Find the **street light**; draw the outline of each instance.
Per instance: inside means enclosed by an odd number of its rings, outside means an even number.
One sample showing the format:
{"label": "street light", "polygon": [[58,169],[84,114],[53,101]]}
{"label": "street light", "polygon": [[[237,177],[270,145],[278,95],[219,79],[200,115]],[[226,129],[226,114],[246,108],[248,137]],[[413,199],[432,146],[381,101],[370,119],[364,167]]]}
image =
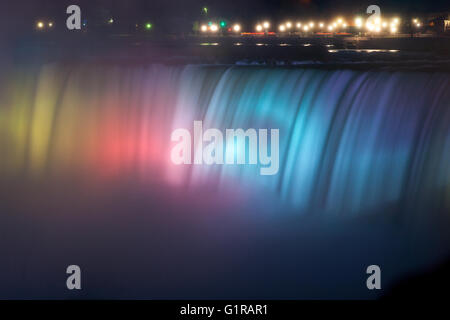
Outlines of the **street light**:
{"label": "street light", "polygon": [[44,23],[42,21],[38,21],[40,22],[37,22],[37,28],[39,29],[43,29],[44,27]]}
{"label": "street light", "polygon": [[287,29],[286,28],[284,25],[280,25],[279,28],[280,31],[283,32]]}
{"label": "street light", "polygon": [[241,30],[241,26],[239,24],[235,24],[233,27],[233,31],[235,32],[239,32]]}
{"label": "street light", "polygon": [[286,24],[286,28],[289,29],[292,27],[292,23],[291,22],[287,22]]}
{"label": "street light", "polygon": [[201,31],[204,32],[206,32],[208,29],[207,25],[202,25],[201,27]]}
{"label": "street light", "polygon": [[216,24],[212,24],[210,27],[210,30],[213,32],[217,32],[218,30],[218,26]]}
{"label": "street light", "polygon": [[49,22],[48,25],[50,28],[53,27],[53,22]]}
{"label": "street light", "polygon": [[263,29],[262,25],[258,24],[256,27],[256,31],[259,32],[261,32]]}
{"label": "street light", "polygon": [[267,21],[266,20],[263,24],[264,29],[267,29],[265,30],[269,29],[270,25],[271,24]]}

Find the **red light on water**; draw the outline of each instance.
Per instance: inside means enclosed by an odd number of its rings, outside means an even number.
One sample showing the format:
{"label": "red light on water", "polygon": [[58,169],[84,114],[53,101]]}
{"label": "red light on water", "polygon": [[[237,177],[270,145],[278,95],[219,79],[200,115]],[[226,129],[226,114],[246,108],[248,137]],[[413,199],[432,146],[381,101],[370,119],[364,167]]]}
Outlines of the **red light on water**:
{"label": "red light on water", "polygon": [[242,32],[241,35],[267,35],[265,34],[270,35],[275,35],[275,32],[266,32],[268,33],[262,32]]}

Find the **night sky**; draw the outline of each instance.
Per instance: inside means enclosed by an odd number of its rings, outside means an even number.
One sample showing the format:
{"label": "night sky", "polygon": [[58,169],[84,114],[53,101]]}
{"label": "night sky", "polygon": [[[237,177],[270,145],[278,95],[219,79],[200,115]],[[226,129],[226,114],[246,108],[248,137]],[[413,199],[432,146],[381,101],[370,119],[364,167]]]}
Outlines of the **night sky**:
{"label": "night sky", "polygon": [[310,12],[325,13],[342,10],[343,11],[356,10],[375,4],[388,11],[394,10],[399,11],[425,11],[430,12],[446,10],[450,9],[447,0],[380,0],[376,1],[330,0],[247,0],[243,1],[235,0],[129,0],[81,0],[77,1],[69,0],[7,0],[2,2],[7,4],[2,12],[2,16],[8,16],[7,11],[12,10],[28,14],[35,12],[45,13],[56,12],[70,4],[77,4],[87,9],[96,11],[109,10],[113,13],[134,16],[140,16],[150,11],[164,18],[171,16],[194,14],[203,6],[209,6],[212,13],[252,17],[255,18],[259,15],[288,14],[294,10]]}
{"label": "night sky", "polygon": [[81,8],[83,17],[92,21],[106,19],[112,16],[118,21],[136,22],[149,19],[158,26],[167,25],[181,27],[181,29],[190,28],[193,22],[202,19],[201,8],[206,5],[210,10],[209,14],[210,18],[223,18],[253,24],[257,19],[268,18],[272,20],[299,17],[312,17],[319,16],[325,18],[348,14],[362,14],[369,4],[378,4],[384,13],[413,14],[424,12],[430,13],[448,11],[450,7],[447,0],[383,0],[379,1],[329,0],[248,0],[244,1],[234,0],[113,0],[58,0],[3,0],[2,5],[0,22],[2,26],[2,32],[11,35],[21,30],[25,30],[35,23],[36,19],[43,18],[49,18],[59,24],[64,23],[66,18],[65,9],[69,4],[78,4]]}

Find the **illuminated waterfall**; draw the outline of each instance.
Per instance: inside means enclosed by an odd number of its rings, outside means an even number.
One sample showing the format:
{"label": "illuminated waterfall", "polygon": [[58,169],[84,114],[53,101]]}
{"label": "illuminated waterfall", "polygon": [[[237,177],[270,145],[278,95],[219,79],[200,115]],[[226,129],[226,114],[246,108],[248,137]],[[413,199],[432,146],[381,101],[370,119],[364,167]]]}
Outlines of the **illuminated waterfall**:
{"label": "illuminated waterfall", "polygon": [[[5,178],[25,177],[45,179],[70,175],[96,180],[133,175],[144,181],[152,181],[169,186],[182,185],[194,188],[199,185],[210,184],[218,188],[237,188],[243,192],[256,187],[293,208],[303,209],[316,208],[333,213],[353,213],[398,201],[450,201],[450,75],[442,73],[330,71],[312,69],[204,66],[169,67],[156,65],[145,67],[119,67],[96,65],[59,66],[49,65],[33,71],[16,70],[9,75],[7,96],[0,101],[0,174]],[[191,128],[194,120],[203,120],[204,126],[212,128],[280,128],[280,170],[276,176],[260,176],[255,166],[175,166],[170,161],[171,131],[180,127]]]}

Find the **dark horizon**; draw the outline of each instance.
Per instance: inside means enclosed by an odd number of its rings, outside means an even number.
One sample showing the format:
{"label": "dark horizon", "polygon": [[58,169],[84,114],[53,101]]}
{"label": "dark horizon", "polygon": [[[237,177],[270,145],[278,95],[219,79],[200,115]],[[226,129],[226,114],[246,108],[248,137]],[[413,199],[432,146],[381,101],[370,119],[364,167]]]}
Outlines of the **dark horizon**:
{"label": "dark horizon", "polygon": [[[317,17],[331,17],[339,15],[345,15],[364,14],[367,7],[375,3],[369,1],[331,0],[287,0],[277,1],[271,0],[263,1],[251,0],[244,2],[233,0],[228,1],[208,0],[197,1],[159,0],[132,0],[128,1],[104,0],[91,1],[83,0],[78,1],[66,0],[59,1],[45,0],[28,1],[24,0],[13,1],[7,0],[1,10],[1,16],[2,32],[10,34],[28,28],[34,24],[36,19],[47,18],[62,24],[66,18],[65,10],[71,3],[81,6],[83,18],[96,21],[112,16],[118,21],[137,21],[150,20],[160,26],[172,26],[185,28],[202,19],[207,19],[201,10],[204,5],[209,8],[208,17],[235,20],[249,23],[253,23],[259,19],[269,19],[273,20],[306,16]],[[383,13],[404,15],[437,13],[449,11],[448,1],[400,0],[386,0],[377,2]]]}

